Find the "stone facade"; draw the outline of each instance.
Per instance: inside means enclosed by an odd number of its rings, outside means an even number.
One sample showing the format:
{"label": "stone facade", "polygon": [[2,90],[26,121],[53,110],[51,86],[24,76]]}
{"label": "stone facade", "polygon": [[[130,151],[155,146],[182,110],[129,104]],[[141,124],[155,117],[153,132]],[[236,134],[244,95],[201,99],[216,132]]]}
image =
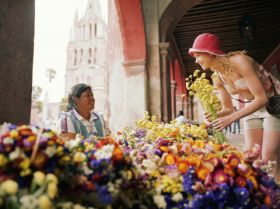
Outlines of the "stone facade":
{"label": "stone facade", "polygon": [[106,53],[107,33],[107,27],[102,17],[101,12],[100,5],[98,0],[89,0],[87,6],[84,16],[79,19],[77,11],[76,13],[71,33],[71,37],[67,47],[67,59],[65,79],[65,95],[67,97],[72,86],[78,83],[85,83],[91,86],[96,100],[95,110],[102,112],[106,115],[107,113],[107,66],[105,57]]}

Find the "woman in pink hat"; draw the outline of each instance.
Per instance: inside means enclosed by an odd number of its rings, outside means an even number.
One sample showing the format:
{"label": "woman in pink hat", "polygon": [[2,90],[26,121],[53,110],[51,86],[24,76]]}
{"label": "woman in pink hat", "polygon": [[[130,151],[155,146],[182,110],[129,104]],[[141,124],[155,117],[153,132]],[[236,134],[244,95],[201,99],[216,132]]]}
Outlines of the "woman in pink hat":
{"label": "woman in pink hat", "polygon": [[[269,114],[266,110],[265,106],[268,101],[268,97],[273,95],[274,91],[272,83],[269,77],[269,73],[263,69],[263,67],[257,63],[243,51],[230,52],[226,54],[220,48],[220,42],[217,36],[209,33],[205,33],[198,36],[193,43],[193,47],[189,49],[189,54],[195,58],[195,62],[199,64],[203,70],[209,69],[214,72],[213,81],[214,85],[218,91],[222,102],[223,107],[219,114],[219,118],[211,122],[218,131],[223,129],[238,119],[245,117],[244,124],[245,145],[247,150],[252,148],[255,143],[259,144],[261,148],[261,159],[266,160],[276,160],[276,165],[274,168],[274,177],[278,182],[280,179],[280,119]],[[232,95],[240,95],[246,102],[245,107],[235,112],[232,102]],[[280,82],[271,75],[275,88],[280,89]]]}

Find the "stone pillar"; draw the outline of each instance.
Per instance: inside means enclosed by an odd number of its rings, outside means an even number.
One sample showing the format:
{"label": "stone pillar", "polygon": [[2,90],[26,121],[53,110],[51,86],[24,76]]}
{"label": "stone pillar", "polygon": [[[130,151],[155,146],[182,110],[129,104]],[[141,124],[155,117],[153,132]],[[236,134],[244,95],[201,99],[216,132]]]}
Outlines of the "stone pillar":
{"label": "stone pillar", "polygon": [[172,119],[175,119],[176,117],[177,110],[176,109],[176,88],[177,84],[175,80],[172,80],[171,83],[171,101],[172,115]]}
{"label": "stone pillar", "polygon": [[123,64],[126,78],[124,79],[125,81],[125,94],[123,98],[118,98],[120,99],[124,99],[124,104],[127,115],[129,114],[129,117],[126,117],[123,125],[129,127],[134,127],[136,121],[143,118],[144,114],[144,111],[148,110],[147,109],[147,97],[146,93],[147,89],[147,78],[145,66],[146,63],[145,60],[131,60],[123,62]]}
{"label": "stone pillar", "polygon": [[161,86],[162,98],[161,96],[162,104],[162,118],[164,122],[169,122],[170,118],[169,115],[168,102],[169,104],[168,97],[168,88],[169,90],[168,81],[169,76],[168,67],[168,63],[167,59],[169,43],[160,43],[159,46],[161,58]]}
{"label": "stone pillar", "polygon": [[4,122],[9,122],[17,124],[22,123],[29,123],[30,119],[31,105],[32,79],[33,56],[34,38],[35,1],[36,0],[23,0],[17,1],[1,0],[0,13],[0,69],[0,76],[1,80],[0,85],[0,125]]}

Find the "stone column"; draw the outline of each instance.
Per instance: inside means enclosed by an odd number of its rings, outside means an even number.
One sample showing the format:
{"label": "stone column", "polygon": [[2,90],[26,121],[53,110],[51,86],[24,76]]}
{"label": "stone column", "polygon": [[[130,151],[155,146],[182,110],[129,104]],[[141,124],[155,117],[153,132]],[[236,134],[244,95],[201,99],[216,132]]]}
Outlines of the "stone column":
{"label": "stone column", "polygon": [[168,76],[169,78],[167,67],[168,63],[167,59],[169,43],[160,43],[159,46],[161,58],[161,91],[162,109],[161,107],[162,113],[162,118],[164,122],[169,122],[170,118],[169,116],[168,101]]}
{"label": "stone column", "polygon": [[[124,122],[124,126],[131,127],[135,126],[135,121],[142,119],[144,115],[144,111],[148,110],[147,109],[147,97],[146,93],[147,89],[147,78],[145,66],[146,63],[145,60],[131,60],[123,62],[123,64],[125,71],[125,94],[123,100],[124,98],[124,108],[129,116],[131,117],[126,117]],[[121,99],[123,98],[118,98]]]}
{"label": "stone column", "polygon": [[30,119],[31,105],[32,79],[33,56],[34,38],[35,1],[36,0],[23,0],[17,1],[1,0],[0,13],[0,67],[1,65],[0,76],[1,80],[0,85],[0,125],[4,122],[9,122],[17,124],[22,123],[29,123]]}
{"label": "stone column", "polygon": [[172,115],[172,119],[175,119],[176,117],[177,110],[176,109],[176,88],[177,84],[175,80],[172,80],[171,83],[171,101]]}

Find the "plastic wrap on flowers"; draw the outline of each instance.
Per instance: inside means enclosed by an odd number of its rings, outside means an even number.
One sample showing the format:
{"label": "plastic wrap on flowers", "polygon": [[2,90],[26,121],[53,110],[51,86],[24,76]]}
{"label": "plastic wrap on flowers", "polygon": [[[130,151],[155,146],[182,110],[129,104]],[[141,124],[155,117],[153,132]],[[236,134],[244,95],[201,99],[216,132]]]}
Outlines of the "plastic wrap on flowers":
{"label": "plastic wrap on flowers", "polygon": [[[151,199],[149,207],[154,208],[244,208],[280,208],[280,192],[279,188],[275,183],[272,176],[263,170],[263,162],[258,161],[254,161],[259,153],[258,145],[251,150],[244,153],[226,143],[219,144],[207,139],[207,136],[197,135],[200,131],[189,133],[184,125],[170,124],[166,124],[167,128],[162,124],[158,124],[153,120],[147,117],[139,122],[136,130],[126,129],[121,133],[119,133],[118,138],[125,150],[129,152],[134,162],[141,172],[141,175],[147,177],[142,179],[149,188],[144,199]],[[196,127],[201,130],[203,134],[204,127]]]}

